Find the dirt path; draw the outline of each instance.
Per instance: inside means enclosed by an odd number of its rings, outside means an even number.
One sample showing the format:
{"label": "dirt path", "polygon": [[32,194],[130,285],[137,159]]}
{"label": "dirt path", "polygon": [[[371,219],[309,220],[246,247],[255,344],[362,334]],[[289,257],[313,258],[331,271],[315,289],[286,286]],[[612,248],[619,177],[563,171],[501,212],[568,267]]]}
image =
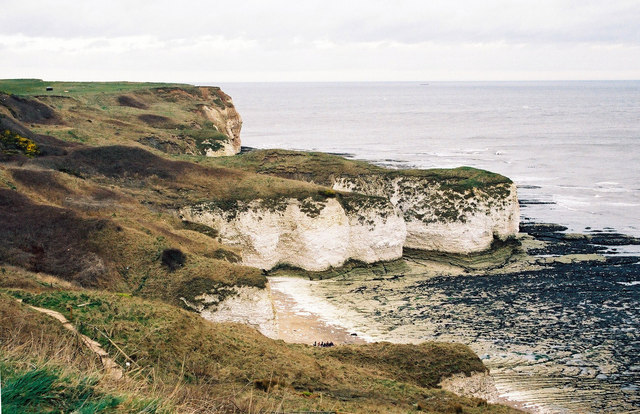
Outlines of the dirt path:
{"label": "dirt path", "polygon": [[67,329],[76,334],[89,349],[99,357],[107,376],[117,380],[122,378],[124,374],[122,369],[109,355],[101,346],[99,343],[84,335],[78,332],[76,328],[60,313],[49,309],[36,307],[34,306],[28,305],[30,308],[42,313],[46,314],[58,320]]}

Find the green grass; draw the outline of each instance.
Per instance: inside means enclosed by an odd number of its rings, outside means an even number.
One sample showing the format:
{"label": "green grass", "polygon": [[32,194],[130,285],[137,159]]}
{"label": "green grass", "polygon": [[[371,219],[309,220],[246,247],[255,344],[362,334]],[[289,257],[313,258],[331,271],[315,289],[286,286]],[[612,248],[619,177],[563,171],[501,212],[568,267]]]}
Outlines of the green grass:
{"label": "green grass", "polygon": [[130,379],[120,382],[106,380],[96,357],[72,334],[51,318],[20,304],[4,293],[0,292],[0,370],[2,381],[2,413],[112,413],[153,413],[176,412],[169,409],[170,405],[144,381]]}
{"label": "green grass", "polygon": [[[233,111],[233,105],[222,98],[226,96],[217,87],[197,87],[192,85],[172,83],[104,82],[49,82],[36,79],[0,79],[0,94],[8,93],[22,98],[0,100],[0,115],[16,116],[35,133],[53,136],[64,141],[76,143],[81,142],[93,146],[121,144],[137,146],[141,144],[155,149],[159,153],[183,153],[201,155],[207,150],[218,151],[229,138],[219,131],[227,130],[225,120],[211,122],[202,110],[203,106]],[[42,109],[47,113],[46,117],[41,116]],[[46,91],[46,87],[52,87],[54,91]]]}
{"label": "green grass", "polygon": [[[93,378],[83,378],[79,379],[61,375],[57,370],[49,368],[33,368],[35,369],[14,372],[3,378],[2,397],[2,413],[7,414],[54,413],[63,412],[73,412],[79,414],[87,414],[111,412],[123,402],[120,398],[110,395],[104,395],[96,391],[95,387],[97,380]],[[9,371],[3,366],[3,371]]]}
{"label": "green grass", "polygon": [[[63,94],[72,96],[77,95],[103,93],[111,93],[128,92],[143,89],[166,87],[189,87],[190,85],[170,83],[151,83],[129,82],[75,82],[53,81],[46,81],[38,79],[0,79],[0,91],[11,94],[28,96],[31,95],[59,95]],[[53,87],[53,91],[46,91],[46,87]]]}

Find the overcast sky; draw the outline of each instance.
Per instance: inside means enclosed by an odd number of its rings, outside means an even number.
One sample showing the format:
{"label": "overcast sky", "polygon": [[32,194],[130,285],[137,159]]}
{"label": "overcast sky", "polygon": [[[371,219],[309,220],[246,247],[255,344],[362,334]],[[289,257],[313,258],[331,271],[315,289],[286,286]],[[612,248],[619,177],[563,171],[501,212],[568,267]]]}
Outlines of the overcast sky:
{"label": "overcast sky", "polygon": [[459,1],[417,0],[376,1],[254,0],[198,1],[182,0],[72,1],[0,0],[0,78],[35,77],[50,80],[132,80],[200,82],[259,81],[488,80],[587,79],[640,79],[640,0],[511,0]]}

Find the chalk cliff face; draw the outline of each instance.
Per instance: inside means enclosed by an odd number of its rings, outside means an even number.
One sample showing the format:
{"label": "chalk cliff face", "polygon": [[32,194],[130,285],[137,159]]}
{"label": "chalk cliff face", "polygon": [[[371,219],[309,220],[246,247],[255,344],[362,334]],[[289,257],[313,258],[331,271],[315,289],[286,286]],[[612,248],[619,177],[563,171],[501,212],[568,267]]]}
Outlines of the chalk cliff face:
{"label": "chalk cliff face", "polygon": [[262,289],[255,287],[244,286],[235,288],[235,294],[226,297],[220,301],[216,295],[212,294],[204,294],[197,298],[202,300],[203,304],[199,307],[194,309],[204,318],[213,322],[231,322],[240,323],[254,327],[264,335],[273,338],[277,337],[277,323],[275,310],[271,298],[270,290],[268,284],[266,288]]}
{"label": "chalk cliff face", "polygon": [[230,140],[222,142],[223,148],[217,150],[205,149],[205,155],[210,156],[224,156],[233,155],[239,153],[241,148],[240,132],[242,124],[242,120],[233,103],[231,97],[226,94],[218,88],[200,88],[203,95],[207,97],[212,96],[214,104],[201,105],[201,110],[202,114],[207,120],[211,121],[218,131],[228,136]]}
{"label": "chalk cliff face", "polygon": [[276,201],[256,200],[224,206],[214,203],[205,203],[181,209],[180,215],[185,220],[204,224],[218,230],[222,243],[241,248],[243,264],[269,270],[281,263],[313,271],[319,271],[341,266],[350,258],[368,263],[396,259],[402,256],[402,247],[465,254],[488,250],[495,239],[505,240],[519,232],[519,210],[515,184],[503,183],[485,187],[453,188],[419,176],[374,174],[366,176],[336,178],[333,184],[335,190],[352,193],[322,200],[281,199]]}
{"label": "chalk cliff face", "polygon": [[224,209],[214,203],[206,203],[181,209],[180,214],[183,219],[207,225],[218,230],[223,243],[242,249],[243,264],[268,270],[279,264],[286,264],[314,271],[318,271],[343,265],[349,258],[369,263],[400,258],[406,236],[406,226],[399,212],[386,199],[374,197],[356,197],[341,202],[336,197],[322,200],[304,199],[283,199],[275,201],[256,200],[246,203],[239,202],[232,208]]}
{"label": "chalk cliff face", "polygon": [[519,207],[515,184],[497,184],[487,188],[453,189],[419,176],[370,175],[366,176],[336,178],[333,184],[334,189],[344,191],[354,191],[359,193],[387,197],[394,206],[402,213],[407,229],[406,247],[424,250],[433,250],[452,253],[469,253],[482,251],[488,249],[495,238],[503,240],[518,233],[519,224]]}

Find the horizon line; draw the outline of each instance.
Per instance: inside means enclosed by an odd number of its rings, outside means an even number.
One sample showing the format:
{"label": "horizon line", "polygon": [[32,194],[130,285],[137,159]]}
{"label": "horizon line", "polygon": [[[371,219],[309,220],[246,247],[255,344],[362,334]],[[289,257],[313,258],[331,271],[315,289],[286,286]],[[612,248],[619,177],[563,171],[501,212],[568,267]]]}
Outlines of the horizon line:
{"label": "horizon line", "polygon": [[480,82],[503,83],[530,82],[635,82],[640,81],[640,78],[630,79],[505,79],[501,80],[491,79],[471,79],[449,80],[431,80],[427,79],[405,80],[224,80],[184,81],[152,80],[101,79],[93,79],[89,80],[85,79],[76,80],[64,79],[47,79],[36,77],[0,77],[0,81],[13,80],[40,80],[44,82],[112,82],[149,83],[161,83],[176,84],[181,83],[185,84],[200,85],[216,83],[323,83],[421,83],[425,84],[434,83],[476,83]]}

